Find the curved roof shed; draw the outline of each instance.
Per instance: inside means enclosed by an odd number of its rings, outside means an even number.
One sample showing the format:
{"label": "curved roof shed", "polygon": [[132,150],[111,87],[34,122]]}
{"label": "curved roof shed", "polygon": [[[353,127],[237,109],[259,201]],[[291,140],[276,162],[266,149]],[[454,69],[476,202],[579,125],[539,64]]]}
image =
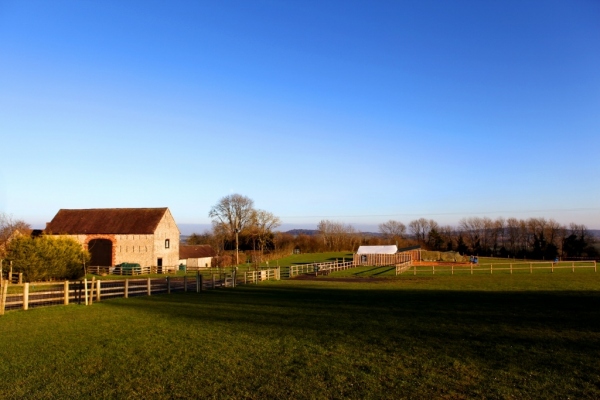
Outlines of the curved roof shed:
{"label": "curved roof shed", "polygon": [[378,246],[360,246],[357,251],[357,254],[393,254],[397,253],[398,249],[396,245],[382,245]]}

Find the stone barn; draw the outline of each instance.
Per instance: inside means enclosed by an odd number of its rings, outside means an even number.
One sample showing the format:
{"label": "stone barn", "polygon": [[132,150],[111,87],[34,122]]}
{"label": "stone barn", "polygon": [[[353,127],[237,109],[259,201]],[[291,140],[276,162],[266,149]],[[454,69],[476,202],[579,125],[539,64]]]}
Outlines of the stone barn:
{"label": "stone barn", "polygon": [[112,266],[124,263],[139,263],[142,267],[153,266],[162,267],[163,270],[177,269],[179,260],[179,242],[180,232],[168,208],[108,208],[104,209],[61,209],[46,227],[45,234],[69,236],[73,238],[82,244],[91,254],[90,266]]}

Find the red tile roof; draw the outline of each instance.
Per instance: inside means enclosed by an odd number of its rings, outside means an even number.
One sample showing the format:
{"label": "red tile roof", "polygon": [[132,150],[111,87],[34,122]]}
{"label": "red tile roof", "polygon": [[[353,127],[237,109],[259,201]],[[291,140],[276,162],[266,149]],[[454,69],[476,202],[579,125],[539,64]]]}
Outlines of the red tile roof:
{"label": "red tile roof", "polygon": [[44,232],[54,234],[153,234],[162,218],[169,208],[109,208],[107,209],[61,209],[47,226]]}
{"label": "red tile roof", "polygon": [[211,246],[207,245],[181,245],[179,254],[180,254],[179,259],[199,258],[212,257],[217,256],[214,250]]}

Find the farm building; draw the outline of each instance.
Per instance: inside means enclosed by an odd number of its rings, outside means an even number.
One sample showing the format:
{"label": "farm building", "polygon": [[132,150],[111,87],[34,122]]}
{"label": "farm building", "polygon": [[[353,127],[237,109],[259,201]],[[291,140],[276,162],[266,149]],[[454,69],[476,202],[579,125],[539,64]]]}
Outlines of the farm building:
{"label": "farm building", "polygon": [[397,245],[384,245],[382,246],[360,246],[354,256],[354,263],[357,265],[370,265],[374,266],[389,265],[394,265],[408,261],[416,261],[420,260],[421,253],[420,246],[415,246],[398,250]]}
{"label": "farm building", "polygon": [[185,265],[187,270],[196,270],[200,268],[211,268],[212,264],[212,259],[216,254],[213,248],[208,245],[180,245],[179,260],[180,265]]}
{"label": "farm building", "polygon": [[61,235],[72,237],[83,245],[91,254],[90,266],[112,266],[124,263],[137,263],[143,266],[154,266],[161,267],[165,270],[176,269],[179,261],[179,242],[180,232],[168,208],[109,208],[105,209],[61,209],[47,226],[45,230],[45,234]]}

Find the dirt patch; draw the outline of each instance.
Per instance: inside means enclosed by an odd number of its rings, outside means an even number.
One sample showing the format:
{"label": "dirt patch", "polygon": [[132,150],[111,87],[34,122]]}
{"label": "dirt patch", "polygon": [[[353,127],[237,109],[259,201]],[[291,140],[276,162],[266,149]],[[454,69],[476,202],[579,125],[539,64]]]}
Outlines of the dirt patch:
{"label": "dirt patch", "polygon": [[463,267],[467,267],[471,265],[472,264],[468,262],[466,263],[454,262],[422,261],[414,261],[413,260],[412,265],[417,266],[452,266]]}

